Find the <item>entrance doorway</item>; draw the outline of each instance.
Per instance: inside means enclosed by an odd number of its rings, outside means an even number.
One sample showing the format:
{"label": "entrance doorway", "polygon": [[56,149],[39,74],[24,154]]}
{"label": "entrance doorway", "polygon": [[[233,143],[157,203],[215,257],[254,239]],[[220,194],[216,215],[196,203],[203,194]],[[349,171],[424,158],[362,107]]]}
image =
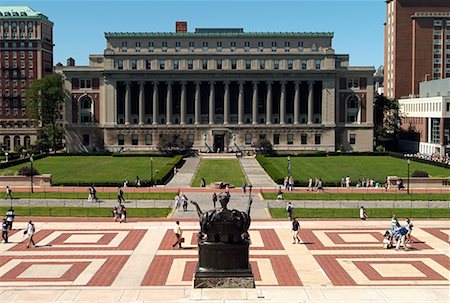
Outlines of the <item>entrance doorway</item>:
{"label": "entrance doorway", "polygon": [[213,144],[214,152],[220,151],[218,152],[223,152],[224,150],[224,135],[222,134],[218,134],[214,135],[214,146]]}

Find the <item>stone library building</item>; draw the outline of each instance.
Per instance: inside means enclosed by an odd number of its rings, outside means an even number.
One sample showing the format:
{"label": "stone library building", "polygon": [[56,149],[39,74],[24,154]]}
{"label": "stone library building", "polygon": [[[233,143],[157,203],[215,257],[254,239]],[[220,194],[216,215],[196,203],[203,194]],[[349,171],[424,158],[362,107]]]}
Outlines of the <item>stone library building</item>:
{"label": "stone library building", "polygon": [[105,32],[106,46],[103,54],[89,55],[89,66],[77,66],[72,58],[68,58],[67,66],[57,65],[56,71],[63,74],[68,98],[64,111],[67,150],[72,151],[109,150],[146,151],[156,150],[158,142],[164,135],[175,134],[193,142],[193,148],[203,152],[253,151],[255,142],[261,139],[269,140],[275,150],[292,152],[309,151],[335,151],[339,149],[350,151],[373,151],[373,67],[350,67],[348,54],[336,54],[332,46],[333,32],[246,32],[241,28],[196,28],[194,32],[187,32],[187,22],[176,22],[176,32]]}

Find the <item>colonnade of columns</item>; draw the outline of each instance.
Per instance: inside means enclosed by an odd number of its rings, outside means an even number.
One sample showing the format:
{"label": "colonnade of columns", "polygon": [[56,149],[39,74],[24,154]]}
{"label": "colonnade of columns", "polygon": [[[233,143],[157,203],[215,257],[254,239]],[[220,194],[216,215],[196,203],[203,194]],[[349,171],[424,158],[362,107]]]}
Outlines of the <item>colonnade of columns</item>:
{"label": "colonnade of columns", "polygon": [[[273,114],[274,101],[279,102],[278,107],[279,120],[277,122],[281,124],[287,124],[287,93],[286,91],[287,81],[278,81],[280,86],[279,95],[279,100],[274,100],[273,96],[274,94],[273,89],[274,81],[252,81],[251,112],[251,124],[259,124],[258,120],[259,114],[265,114],[265,123],[270,124],[274,123]],[[174,104],[173,91],[173,81],[166,81],[165,98],[165,113],[160,112],[159,103],[160,93],[159,82],[152,81],[153,92],[152,95],[152,124],[158,124],[160,115],[165,114],[165,124],[169,125],[173,123],[173,108]],[[179,106],[179,124],[183,125],[187,123],[187,81],[175,82],[180,84],[180,90],[179,99],[175,100]],[[208,124],[216,124],[216,89],[219,82],[209,81],[208,103]],[[292,81],[294,89],[293,96],[293,118],[289,121],[294,124],[300,124],[301,90],[301,81]],[[230,117],[231,81],[220,81],[223,85],[223,124],[228,124],[232,123]],[[237,124],[246,124],[244,111],[245,93],[244,89],[245,81],[237,81]],[[148,105],[145,101],[145,89],[146,81],[138,81],[138,123],[141,125],[146,124],[145,110]],[[202,96],[201,87],[201,81],[194,81],[195,85],[193,119],[194,124],[202,124],[201,98]],[[307,101],[306,124],[314,124],[314,81],[307,81]],[[124,101],[124,125],[132,124],[131,117],[132,97],[130,81],[124,81],[125,96]],[[265,101],[265,113],[258,113],[259,104],[258,85],[266,84],[264,103]],[[115,108],[119,104],[117,91],[115,94]],[[114,123],[117,123],[118,117],[116,109],[116,115]],[[114,85],[116,90],[118,85]],[[322,107],[327,106],[322,103]]]}

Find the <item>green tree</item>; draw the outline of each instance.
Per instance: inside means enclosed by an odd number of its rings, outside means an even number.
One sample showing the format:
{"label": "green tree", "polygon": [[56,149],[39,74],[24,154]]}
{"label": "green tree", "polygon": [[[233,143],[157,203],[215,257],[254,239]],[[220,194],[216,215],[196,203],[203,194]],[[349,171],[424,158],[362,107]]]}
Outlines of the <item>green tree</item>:
{"label": "green tree", "polygon": [[62,129],[57,125],[57,121],[60,117],[60,108],[64,101],[63,81],[61,75],[53,73],[33,82],[31,86],[27,90],[27,99],[28,97],[27,109],[30,119],[34,120],[40,123],[43,131],[44,137],[43,139],[48,142],[56,153],[57,144],[62,138]]}
{"label": "green tree", "polygon": [[382,95],[374,97],[374,109],[375,135],[378,143],[380,143],[384,145],[383,142],[392,141],[396,141],[401,130],[401,117],[399,111],[399,104],[398,100],[394,99],[390,99]]}
{"label": "green tree", "polygon": [[159,151],[166,154],[184,154],[191,150],[193,143],[185,138],[184,138],[177,134],[168,134],[170,135],[165,135],[160,138],[157,146]]}

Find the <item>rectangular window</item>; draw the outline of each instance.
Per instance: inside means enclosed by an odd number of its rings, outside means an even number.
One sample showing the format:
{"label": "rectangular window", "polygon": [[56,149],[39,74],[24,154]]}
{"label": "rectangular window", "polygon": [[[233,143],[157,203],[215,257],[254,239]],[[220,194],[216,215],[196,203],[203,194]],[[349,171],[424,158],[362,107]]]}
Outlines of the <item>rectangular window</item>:
{"label": "rectangular window", "polygon": [[306,145],[307,143],[307,134],[301,134],[301,143],[302,145]]}
{"label": "rectangular window", "polygon": [[191,59],[189,59],[187,63],[187,67],[190,71],[191,70],[193,69],[193,60]]}
{"label": "rectangular window", "polygon": [[278,134],[274,134],[273,137],[273,144],[275,145],[279,145],[280,143],[280,135]]}
{"label": "rectangular window", "polygon": [[202,43],[203,51],[208,51],[208,42],[207,41],[203,41]]}
{"label": "rectangular window", "polygon": [[181,47],[181,42],[178,41],[176,42],[175,43],[176,52],[179,52]]}
{"label": "rectangular window", "polygon": [[178,70],[179,68],[179,60],[173,60],[173,68],[174,70]]}
{"label": "rectangular window", "polygon": [[298,47],[299,51],[303,51],[304,45],[305,44],[301,41],[298,42]]}
{"label": "rectangular window", "polygon": [[153,52],[154,50],[154,42],[149,42],[148,44],[149,52]]}
{"label": "rectangular window", "polygon": [[147,70],[151,70],[151,60],[146,60],[146,68]]}
{"label": "rectangular window", "polygon": [[123,52],[127,52],[127,42],[122,42],[121,46],[122,45],[121,51]]}
{"label": "rectangular window", "polygon": [[252,69],[251,68],[251,60],[247,59],[245,62],[245,68],[248,70]]}
{"label": "rectangular window", "polygon": [[216,62],[216,68],[219,70],[223,69],[222,68],[222,60],[221,59],[217,59]]}
{"label": "rectangular window", "polygon": [[287,66],[288,70],[292,70],[293,68],[293,60],[291,59],[290,58],[287,62]]}
{"label": "rectangular window", "polygon": [[135,45],[135,50],[136,52],[140,52],[141,48],[141,43],[140,42],[136,42]]}
{"label": "rectangular window", "polygon": [[249,41],[245,41],[244,44],[244,46],[245,52],[249,52],[250,48],[250,42]]}
{"label": "rectangular window", "polygon": [[259,61],[260,69],[263,70],[265,69],[265,61],[266,60],[262,59]]}
{"label": "rectangular window", "polygon": [[356,144],[356,134],[350,134],[349,139],[349,144],[353,145]]}
{"label": "rectangular window", "polygon": [[236,59],[232,59],[231,62],[231,69],[235,70],[237,67],[237,60]]}
{"label": "rectangular window", "polygon": [[320,145],[321,143],[321,135],[319,134],[315,134],[315,139],[314,137],[315,141],[315,145]]}
{"label": "rectangular window", "polygon": [[264,47],[264,43],[261,41],[259,42],[258,43],[258,49],[262,52]]}
{"label": "rectangular window", "polygon": [[137,61],[136,59],[132,59],[131,62],[131,68],[132,70],[136,70],[137,68]]}
{"label": "rectangular window", "polygon": [[146,142],[146,145],[150,145],[154,144],[152,142],[152,134],[146,134],[145,138]]}
{"label": "rectangular window", "polygon": [[203,70],[207,70],[208,68],[208,61],[206,60],[202,60],[202,68]]}
{"label": "rectangular window", "polygon": [[84,146],[88,146],[90,143],[90,136],[87,134],[83,134],[83,144]]}
{"label": "rectangular window", "polygon": [[221,49],[219,50],[221,50],[223,46],[223,44],[220,40],[218,43],[217,41],[216,47],[217,45],[217,50]]}
{"label": "rectangular window", "polygon": [[306,59],[302,59],[301,62],[301,68],[302,70],[306,70],[307,68],[307,61]]}
{"label": "rectangular window", "polygon": [[293,145],[294,141],[294,134],[287,134],[287,144],[289,145]]}
{"label": "rectangular window", "polygon": [[315,62],[315,68],[316,70],[320,70],[321,68],[321,61],[320,59],[316,59]]}
{"label": "rectangular window", "polygon": [[233,40],[230,44],[230,48],[231,52],[234,52],[236,49],[236,42],[234,41]]}
{"label": "rectangular window", "polygon": [[253,134],[247,133],[245,135],[245,144],[248,145],[252,144],[252,135]]}
{"label": "rectangular window", "polygon": [[138,134],[132,134],[132,145],[138,145]]}
{"label": "rectangular window", "polygon": [[124,134],[118,134],[118,138],[117,136],[118,141],[118,145],[124,145],[124,141],[125,137],[124,139]]}
{"label": "rectangular window", "polygon": [[118,60],[117,61],[117,66],[118,70],[123,70],[123,61],[124,60],[120,59]]}
{"label": "rectangular window", "polygon": [[277,59],[273,61],[275,71],[276,70],[280,69],[279,68],[279,59],[278,61]]}
{"label": "rectangular window", "polygon": [[160,70],[164,70],[165,68],[165,60],[160,60],[159,62],[159,66]]}
{"label": "rectangular window", "polygon": [[272,52],[276,52],[277,48],[277,41],[276,43],[275,41],[271,43],[272,48]]}

